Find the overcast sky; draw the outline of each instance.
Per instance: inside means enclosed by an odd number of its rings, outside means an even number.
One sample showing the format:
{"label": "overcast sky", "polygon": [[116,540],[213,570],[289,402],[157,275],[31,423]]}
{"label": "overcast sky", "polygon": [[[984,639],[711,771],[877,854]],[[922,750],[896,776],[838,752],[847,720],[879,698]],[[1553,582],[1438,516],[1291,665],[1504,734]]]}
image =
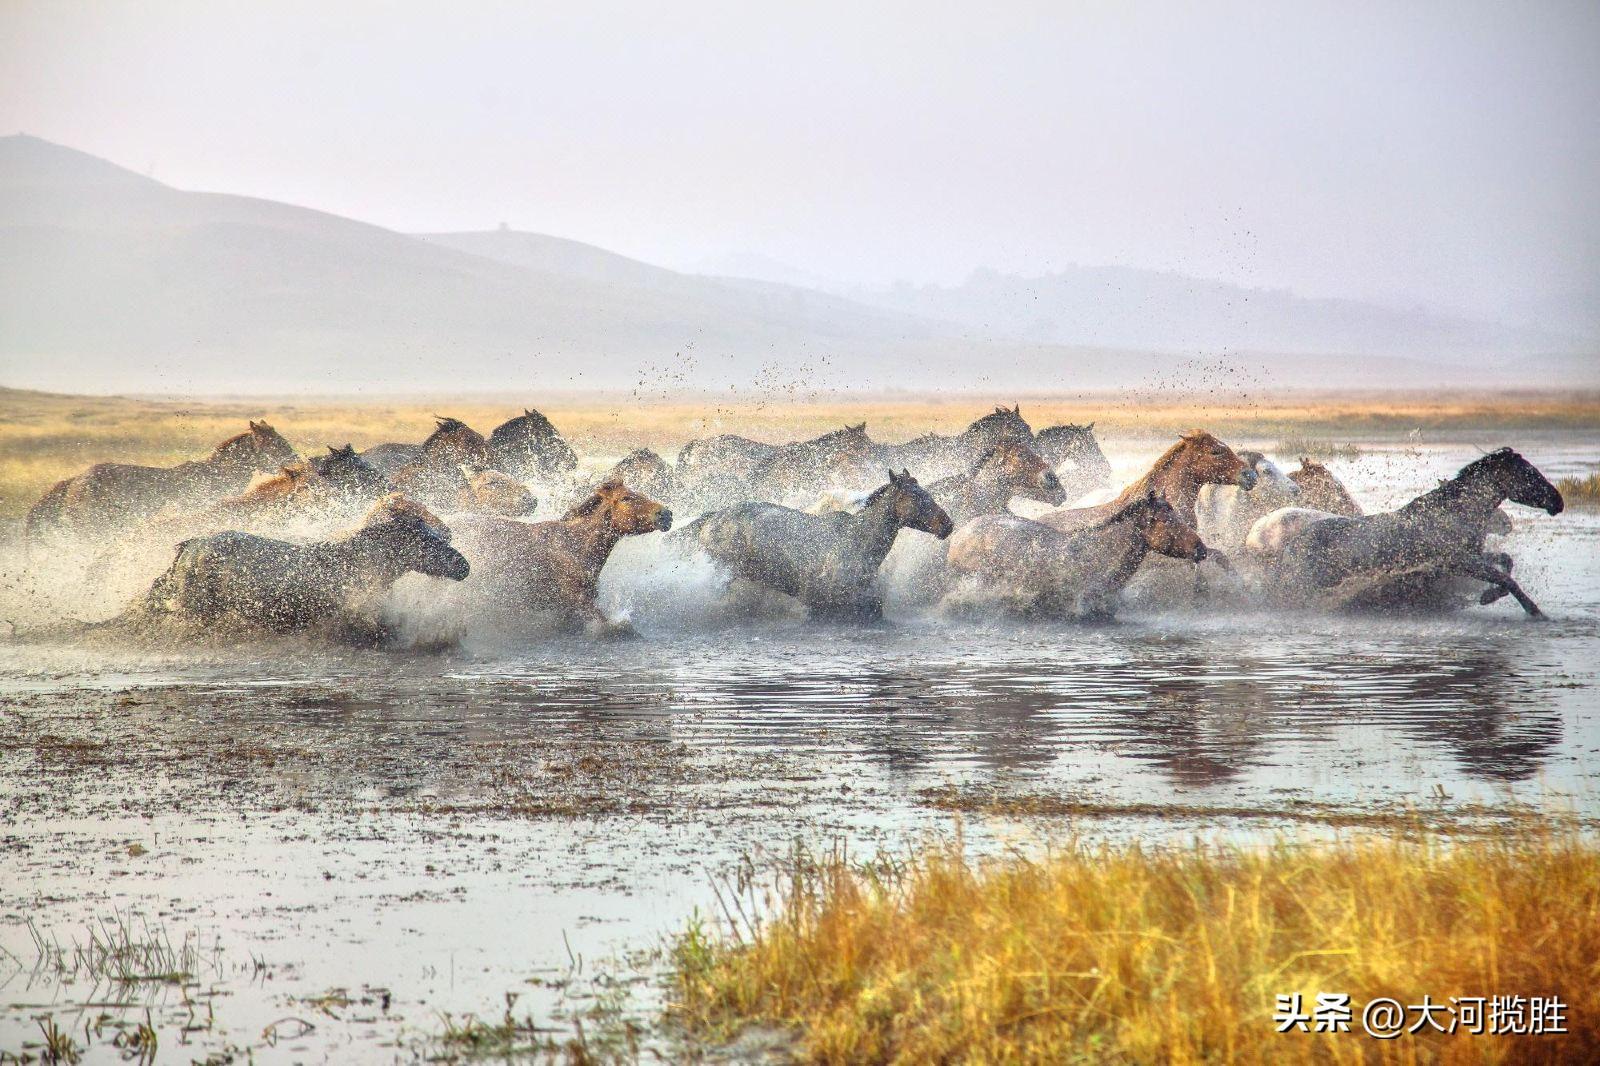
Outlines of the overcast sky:
{"label": "overcast sky", "polygon": [[576,238],[674,266],[733,251],[760,253],[837,280],[958,280],[976,265],[1033,273],[1082,262],[1152,266],[1315,294],[1380,296],[1490,312],[1594,286],[1600,255],[1600,3],[932,4],[554,4],[171,3],[5,3],[0,8],[0,132],[26,132],[104,156],[180,187],[238,192],[290,201],[406,230],[484,229],[499,223]]}

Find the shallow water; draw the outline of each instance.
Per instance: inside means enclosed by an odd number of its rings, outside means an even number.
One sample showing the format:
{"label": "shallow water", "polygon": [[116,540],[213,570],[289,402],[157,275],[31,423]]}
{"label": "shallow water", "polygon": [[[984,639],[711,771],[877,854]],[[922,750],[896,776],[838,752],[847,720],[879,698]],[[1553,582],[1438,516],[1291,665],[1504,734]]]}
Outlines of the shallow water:
{"label": "shallow water", "polygon": [[[82,1033],[99,1014],[156,1025],[163,1062],[251,1048],[263,1060],[404,1061],[436,1052],[442,1012],[499,1015],[508,991],[543,1021],[588,994],[601,961],[656,946],[696,908],[716,913],[711,883],[747,854],[844,839],[859,853],[952,831],[958,819],[930,804],[930,791],[951,788],[1169,806],[1174,817],[1092,817],[1077,826],[1093,836],[1254,835],[1287,826],[1296,804],[1356,809],[1545,803],[1599,815],[1600,514],[1518,512],[1508,544],[1523,584],[1554,620],[1531,624],[1509,600],[1446,617],[1338,617],[1239,610],[1132,611],[1104,627],[898,617],[878,627],[819,626],[780,616],[734,626],[717,608],[718,584],[702,571],[662,571],[652,537],[628,545],[606,574],[604,602],[632,618],[641,640],[473,640],[445,654],[336,652],[289,643],[199,652],[0,644],[0,792],[5,872],[0,882],[1,1050],[21,1047],[45,1012],[91,1042],[90,1061],[118,1061],[110,1030]],[[213,947],[190,982],[111,987],[42,967],[29,927],[65,945],[114,912]],[[1371,509],[1402,503],[1477,454],[1460,443],[1388,448],[1334,467]],[[1063,822],[966,814],[960,825],[969,847],[1029,846],[1064,829]],[[1594,468],[1600,440],[1569,435],[1511,440],[1552,477]],[[608,968],[645,977],[633,990],[637,1010],[655,1005],[654,963]],[[1133,476],[1160,449],[1152,444],[1113,452],[1119,475]],[[400,595],[424,619],[428,594],[414,585]]]}

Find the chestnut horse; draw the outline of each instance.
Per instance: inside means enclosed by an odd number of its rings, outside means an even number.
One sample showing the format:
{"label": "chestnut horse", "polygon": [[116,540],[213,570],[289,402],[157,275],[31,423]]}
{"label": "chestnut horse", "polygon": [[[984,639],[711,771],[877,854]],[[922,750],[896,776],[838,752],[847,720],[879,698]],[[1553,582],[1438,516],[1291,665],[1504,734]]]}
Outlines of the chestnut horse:
{"label": "chestnut horse", "polygon": [[1361,517],[1365,512],[1336,475],[1325,465],[1306,457],[1300,457],[1300,469],[1291,472],[1286,476],[1301,488],[1301,497],[1298,506],[1348,517]]}
{"label": "chestnut horse", "polygon": [[1435,605],[1446,601],[1456,578],[1466,578],[1490,585],[1479,599],[1485,605],[1509,593],[1531,617],[1543,617],[1538,607],[1510,575],[1510,557],[1484,552],[1484,540],[1501,503],[1508,501],[1558,514],[1565,508],[1561,494],[1523,455],[1504,447],[1468,464],[1453,478],[1395,511],[1360,517],[1329,517],[1313,523],[1286,543],[1271,572],[1272,591],[1283,601],[1347,606]]}
{"label": "chestnut horse", "polygon": [[1202,429],[1185,434],[1156,460],[1148,472],[1128,487],[1114,500],[1098,506],[1058,510],[1040,517],[1039,521],[1065,533],[1098,525],[1141,497],[1153,491],[1168,501],[1188,526],[1196,525],[1196,502],[1202,484],[1235,485],[1247,491],[1256,485],[1258,477],[1254,469],[1222,441]]}
{"label": "chestnut horse", "polygon": [[250,421],[247,430],[220,442],[208,458],[167,468],[111,463],[96,464],[80,474],[57,483],[28,512],[24,529],[31,536],[57,529],[87,532],[121,530],[160,511],[170,503],[186,508],[205,504],[218,497],[243,491],[257,474],[275,470],[297,458],[291,445],[265,421]]}
{"label": "chestnut horse", "polygon": [[877,582],[878,570],[901,528],[915,529],[944,539],[952,529],[950,518],[913,476],[903,470],[870,495],[860,513],[815,515],[770,503],[745,503],[700,517],[675,536],[695,541],[708,556],[740,578],[798,599],[816,615],[873,620],[882,616],[882,596]]}
{"label": "chestnut horse", "polygon": [[606,632],[615,628],[596,606],[599,575],[616,545],[623,537],[671,529],[673,513],[660,503],[630,489],[621,481],[607,481],[559,520],[531,524],[484,516],[467,517],[457,521],[458,541],[474,568],[474,577],[460,588],[460,595],[476,609],[484,606],[498,615],[526,622],[530,613],[554,618],[559,626]]}
{"label": "chestnut horse", "polygon": [[950,538],[946,559],[953,588],[942,603],[947,610],[993,603],[1020,614],[1085,619],[1107,619],[1115,615],[1120,593],[1150,552],[1198,563],[1209,554],[1197,532],[1157,490],[1151,489],[1122,505],[1098,522],[1067,534],[1042,523],[1010,515],[987,515],[961,525]]}
{"label": "chestnut horse", "polygon": [[170,567],[121,621],[167,619],[195,626],[291,631],[329,625],[368,637],[379,632],[373,608],[398,578],[410,571],[461,581],[468,575],[468,561],[450,545],[450,530],[422,506],[393,493],[377,503],[359,529],[337,539],[301,545],[230,530],[182,542]]}
{"label": "chestnut horse", "polygon": [[489,445],[483,436],[458,419],[436,416],[436,428],[418,448],[413,458],[393,471],[392,478],[397,489],[435,506],[447,509],[456,506],[469,486],[462,467],[482,468],[491,467]]}

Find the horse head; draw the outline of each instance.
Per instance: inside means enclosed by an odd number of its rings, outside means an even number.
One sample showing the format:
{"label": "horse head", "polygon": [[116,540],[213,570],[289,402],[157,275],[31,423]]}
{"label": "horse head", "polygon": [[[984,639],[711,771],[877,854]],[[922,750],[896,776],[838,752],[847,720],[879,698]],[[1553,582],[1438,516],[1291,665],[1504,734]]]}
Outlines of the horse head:
{"label": "horse head", "polygon": [[1256,471],[1228,446],[1208,431],[1194,430],[1183,435],[1167,456],[1172,462],[1179,463],[1196,484],[1235,485],[1247,491],[1253,489],[1259,479]]}
{"label": "horse head", "polygon": [[376,545],[389,562],[403,572],[413,570],[431,576],[443,577],[457,581],[465,580],[470,571],[467,559],[450,545],[451,535],[449,528],[427,508],[398,493],[391,493],[377,502],[369,513],[357,535]]}
{"label": "horse head", "polygon": [[1019,495],[1057,507],[1066,502],[1066,492],[1061,482],[1049,464],[1032,447],[1015,440],[1005,440],[991,447],[975,464],[970,475],[973,479],[990,478],[1008,490],[1009,495]]}
{"label": "horse head", "polygon": [[1240,450],[1237,454],[1257,474],[1258,486],[1284,496],[1296,498],[1301,494],[1301,487],[1294,481],[1275,463],[1261,452],[1252,450]]}
{"label": "horse head", "polygon": [[537,498],[527,486],[506,474],[493,469],[464,465],[460,468],[467,484],[461,495],[461,501],[464,508],[511,517],[524,517],[533,515],[537,508]]}
{"label": "horse head", "polygon": [[557,472],[575,469],[577,462],[576,455],[549,419],[535,409],[524,409],[523,414],[513,417],[495,428],[489,436],[488,446],[498,468],[520,473],[530,460],[544,472]]}
{"label": "horse head", "polygon": [[328,446],[328,455],[316,456],[309,460],[310,468],[330,483],[337,491],[350,495],[371,497],[387,492],[390,487],[389,479],[379,470],[355,451],[351,444],[340,447]]}
{"label": "horse head", "polygon": [[999,405],[990,413],[980,417],[968,426],[965,433],[995,443],[1007,439],[1018,439],[1031,443],[1034,438],[1033,430],[1020,414],[1020,403],[1011,408]]}
{"label": "horse head", "polygon": [[490,464],[488,443],[483,436],[459,419],[434,415],[437,427],[421,445],[421,458],[427,464],[455,466],[467,463],[486,466]]}
{"label": "horse head", "polygon": [[272,470],[297,460],[296,452],[287,440],[265,421],[251,421],[247,423],[248,429],[219,443],[213,451],[212,462],[247,470]]}
{"label": "horse head", "polygon": [[878,503],[891,509],[897,528],[908,528],[928,533],[940,539],[948,537],[953,528],[953,523],[946,512],[905,468],[897,475],[891,468],[888,472],[889,482],[869,496],[863,509],[868,510]]}
{"label": "horse head", "polygon": [[1198,533],[1176,510],[1166,498],[1153,489],[1128,506],[1114,520],[1133,520],[1148,549],[1165,556],[1199,562],[1211,555]]}
{"label": "horse head", "polygon": [[1082,425],[1069,423],[1045,428],[1036,436],[1035,447],[1044,458],[1055,467],[1069,461],[1088,478],[1092,479],[1091,489],[1109,487],[1111,483],[1112,467],[1093,432],[1095,422]]}
{"label": "horse head", "polygon": [[1471,463],[1458,474],[1458,481],[1474,475],[1489,477],[1496,488],[1505,498],[1520,505],[1542,509],[1552,516],[1561,513],[1564,508],[1564,500],[1558,489],[1531,463],[1519,453],[1508,447],[1503,447]]}
{"label": "horse head", "polygon": [[671,510],[655,500],[630,489],[619,479],[609,479],[596,488],[590,496],[567,512],[562,521],[589,518],[596,519],[622,535],[628,535],[671,530],[673,516]]}

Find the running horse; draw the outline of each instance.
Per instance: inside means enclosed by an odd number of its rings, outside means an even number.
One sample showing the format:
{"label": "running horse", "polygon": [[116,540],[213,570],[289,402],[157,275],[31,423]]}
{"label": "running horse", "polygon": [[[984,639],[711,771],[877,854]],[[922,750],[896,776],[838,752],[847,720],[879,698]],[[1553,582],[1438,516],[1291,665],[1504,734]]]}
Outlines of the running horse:
{"label": "running horse", "polygon": [[1158,458],[1147,473],[1123,490],[1116,499],[1096,506],[1058,510],[1040,517],[1040,521],[1062,532],[1070,532],[1102,523],[1139,498],[1153,491],[1167,500],[1190,527],[1196,526],[1196,503],[1202,485],[1234,485],[1247,491],[1254,488],[1258,480],[1257,472],[1227,445],[1205,430],[1195,430],[1184,435]]}
{"label": "running horse", "polygon": [[119,622],[165,619],[203,628],[254,629],[283,632],[331,627],[341,636],[371,640],[385,634],[375,615],[376,604],[400,576],[411,571],[461,582],[470,571],[466,559],[450,545],[450,529],[423,507],[394,493],[377,502],[360,528],[344,536],[308,544],[294,544],[234,530],[190,539],[180,544],[172,564]]}
{"label": "running horse", "polygon": [[544,481],[568,475],[576,468],[578,461],[574,451],[546,416],[533,409],[524,409],[523,414],[506,421],[492,431],[488,440],[489,454],[485,464],[521,480]]}
{"label": "running horse", "polygon": [[1510,556],[1487,553],[1483,544],[1500,506],[1506,500],[1557,515],[1565,508],[1561,493],[1527,460],[1511,448],[1501,448],[1468,464],[1453,478],[1395,511],[1359,517],[1329,516],[1311,524],[1283,546],[1272,571],[1273,593],[1288,602],[1375,607],[1440,604],[1448,600],[1452,584],[1460,577],[1489,584],[1478,600],[1485,605],[1505,596],[1512,595],[1530,617],[1543,618],[1541,610],[1510,575]]}
{"label": "running horse", "polygon": [[173,504],[183,509],[200,506],[218,498],[243,491],[257,474],[273,471],[297,458],[292,446],[266,421],[249,421],[247,430],[219,443],[208,458],[168,468],[112,463],[97,464],[80,474],[57,483],[28,512],[24,526],[29,537],[56,530],[96,533],[123,530]]}
{"label": "running horse", "polygon": [[1110,619],[1115,613],[1121,592],[1151,552],[1199,564],[1209,553],[1197,532],[1159,492],[1153,488],[1121,504],[1097,522],[1066,533],[1039,522],[1010,515],[987,515],[961,525],[950,538],[946,557],[951,589],[941,604],[946,611],[994,603],[1018,614],[1090,620]]}
{"label": "running horse", "polygon": [[599,576],[616,545],[623,538],[672,528],[672,512],[661,504],[615,480],[603,483],[559,520],[531,524],[487,516],[470,516],[456,521],[457,540],[473,567],[474,576],[459,589],[459,596],[474,611],[490,611],[500,619],[518,622],[554,620],[561,628],[587,628],[597,635],[619,630],[597,607]]}
{"label": "running horse", "polygon": [[750,502],[701,516],[674,536],[694,541],[714,561],[744,580],[798,599],[816,616],[874,620],[882,616],[882,597],[877,580],[879,568],[902,528],[916,529],[944,539],[953,529],[949,516],[911,474],[903,470],[871,494],[860,512],[816,515],[770,503]]}
{"label": "running horse", "polygon": [[1082,425],[1069,423],[1048,427],[1039,431],[1034,439],[1034,449],[1047,461],[1060,477],[1068,502],[1080,499],[1089,493],[1111,487],[1112,468],[1094,433],[1095,422]]}
{"label": "running horse", "polygon": [[436,428],[417,449],[413,457],[393,471],[391,476],[396,488],[433,506],[449,510],[457,507],[464,494],[470,493],[470,484],[463,468],[479,469],[491,466],[489,444],[483,436],[459,419],[436,416]]}
{"label": "running horse", "polygon": [[1020,414],[1020,404],[1009,408],[1001,406],[975,420],[960,435],[944,436],[930,433],[899,444],[878,444],[877,461],[888,466],[914,469],[924,477],[939,478],[958,475],[970,470],[982,456],[999,443],[1009,440],[1034,446],[1035,440],[1033,430]]}

